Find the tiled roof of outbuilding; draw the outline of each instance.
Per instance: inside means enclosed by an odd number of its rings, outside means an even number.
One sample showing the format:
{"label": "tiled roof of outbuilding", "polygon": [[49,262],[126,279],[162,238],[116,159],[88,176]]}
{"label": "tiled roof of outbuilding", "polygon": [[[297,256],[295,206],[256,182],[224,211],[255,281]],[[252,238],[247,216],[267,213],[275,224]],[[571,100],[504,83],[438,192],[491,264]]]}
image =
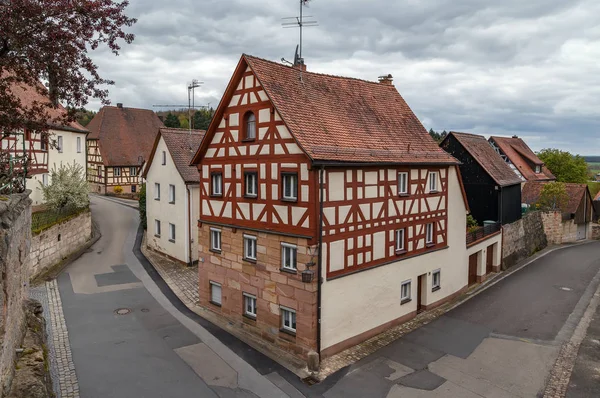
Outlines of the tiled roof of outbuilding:
{"label": "tiled roof of outbuilding", "polygon": [[135,166],[140,165],[139,157],[146,161],[150,155],[154,141],[160,127],[165,127],[156,114],[151,110],[132,108],[122,108],[110,106],[104,106],[86,127],[92,132],[88,135],[88,139],[98,139],[103,162],[106,166]]}
{"label": "tiled roof of outbuilding", "polygon": [[494,142],[499,148],[510,160],[527,181],[544,181],[555,180],[555,177],[546,166],[542,166],[541,173],[535,173],[535,169],[531,167],[530,163],[537,165],[542,165],[543,163],[520,137],[502,137],[492,136],[489,140]]}
{"label": "tiled roof of outbuilding", "polygon": [[[583,195],[587,192],[587,184],[564,183],[569,200],[564,212],[567,213],[576,213],[579,206],[582,200]],[[548,182],[534,181],[528,181],[523,186],[521,197],[522,197],[522,202],[530,205],[538,202],[543,188]]]}
{"label": "tiled roof of outbuilding", "polygon": [[456,160],[437,145],[393,85],[302,71],[296,68],[243,54],[243,59],[250,67],[297,141],[310,158],[317,161],[350,162],[360,162],[456,164]]}
{"label": "tiled roof of outbuilding", "polygon": [[[157,140],[158,142],[160,135],[164,139],[176,167],[184,181],[188,183],[199,183],[199,173],[197,166],[190,166],[193,157],[200,145],[205,134],[205,130],[189,130],[183,129],[161,128]],[[153,154],[149,162],[151,162],[155,152],[155,148],[153,148]]]}
{"label": "tiled roof of outbuilding", "polygon": [[451,135],[457,140],[499,186],[506,186],[520,184],[521,180],[510,167],[491,146],[489,142],[483,136],[479,135],[456,132],[450,132],[446,139]]}

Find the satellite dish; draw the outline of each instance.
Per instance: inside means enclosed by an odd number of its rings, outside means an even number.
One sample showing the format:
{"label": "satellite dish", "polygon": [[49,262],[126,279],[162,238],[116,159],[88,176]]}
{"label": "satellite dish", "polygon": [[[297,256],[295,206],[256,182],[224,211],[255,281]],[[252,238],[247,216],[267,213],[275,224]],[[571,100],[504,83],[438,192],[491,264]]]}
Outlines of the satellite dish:
{"label": "satellite dish", "polygon": [[296,48],[294,58],[294,64],[295,66],[300,64],[301,62],[301,60],[299,56],[299,45],[297,45]]}

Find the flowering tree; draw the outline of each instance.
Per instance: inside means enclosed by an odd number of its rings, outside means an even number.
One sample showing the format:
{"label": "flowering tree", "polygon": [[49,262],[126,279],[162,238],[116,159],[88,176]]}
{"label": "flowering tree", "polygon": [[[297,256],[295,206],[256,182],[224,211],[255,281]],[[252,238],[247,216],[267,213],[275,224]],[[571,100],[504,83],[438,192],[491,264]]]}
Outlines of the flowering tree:
{"label": "flowering tree", "polygon": [[[131,43],[134,38],[133,34],[124,32],[124,28],[131,26],[137,21],[123,14],[129,1],[118,2],[110,0],[0,0],[0,140],[25,128],[34,132],[44,132],[52,125],[65,125],[74,120],[78,109],[86,105],[90,97],[99,99],[103,104],[107,104],[108,90],[100,86],[114,84],[109,80],[104,79],[98,74],[97,67],[88,54],[102,45],[106,45],[115,55],[119,55],[120,41]],[[25,105],[13,91],[14,86],[31,87],[50,100]],[[59,102],[63,103],[69,111],[55,112]],[[46,85],[39,84],[41,79]]]}
{"label": "flowering tree", "polygon": [[84,170],[82,166],[74,162],[74,164],[62,165],[58,168],[54,167],[50,174],[50,183],[46,186],[39,182],[46,205],[57,212],[67,211],[85,208],[89,206],[89,198],[88,194],[89,190]]}

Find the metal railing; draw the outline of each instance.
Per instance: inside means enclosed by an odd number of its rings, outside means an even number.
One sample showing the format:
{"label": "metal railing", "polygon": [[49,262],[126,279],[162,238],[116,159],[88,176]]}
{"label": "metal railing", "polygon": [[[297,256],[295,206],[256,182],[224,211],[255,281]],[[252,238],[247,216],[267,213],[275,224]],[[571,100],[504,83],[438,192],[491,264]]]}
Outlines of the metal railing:
{"label": "metal railing", "polygon": [[468,245],[484,238],[487,236],[494,234],[500,231],[501,225],[498,221],[495,223],[490,223],[483,226],[467,232],[466,235],[466,244]]}

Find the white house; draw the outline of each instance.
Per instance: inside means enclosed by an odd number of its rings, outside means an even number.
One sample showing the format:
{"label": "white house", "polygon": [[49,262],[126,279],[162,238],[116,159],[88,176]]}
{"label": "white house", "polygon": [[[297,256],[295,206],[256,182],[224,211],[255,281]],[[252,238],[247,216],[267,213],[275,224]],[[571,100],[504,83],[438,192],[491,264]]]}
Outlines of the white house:
{"label": "white house", "polygon": [[143,174],[146,184],[147,238],[148,247],[169,257],[186,264],[190,264],[198,260],[198,252],[196,248],[197,236],[197,221],[199,217],[199,175],[196,167],[189,165],[204,136],[205,131],[164,128],[160,128]]}

